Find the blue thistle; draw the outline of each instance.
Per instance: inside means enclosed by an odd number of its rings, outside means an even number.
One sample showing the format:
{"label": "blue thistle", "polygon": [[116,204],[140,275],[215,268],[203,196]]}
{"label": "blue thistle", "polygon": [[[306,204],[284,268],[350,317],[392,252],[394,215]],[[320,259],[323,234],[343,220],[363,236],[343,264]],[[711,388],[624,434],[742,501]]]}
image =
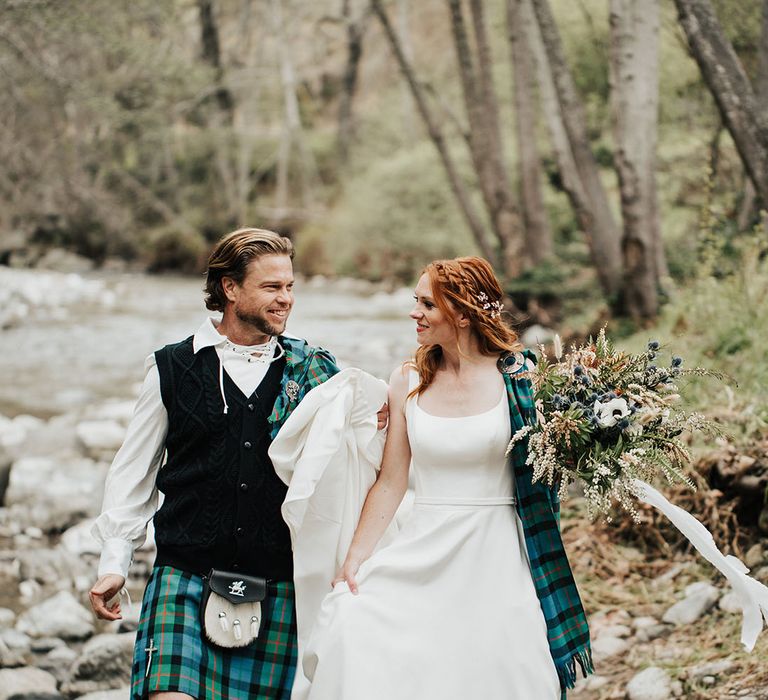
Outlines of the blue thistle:
{"label": "blue thistle", "polygon": [[660,348],[660,344],[657,340],[653,340],[648,343],[648,349],[652,351],[656,351]]}
{"label": "blue thistle", "polygon": [[673,356],[671,363],[672,368],[678,368],[682,365],[683,361],[682,357],[677,356]]}

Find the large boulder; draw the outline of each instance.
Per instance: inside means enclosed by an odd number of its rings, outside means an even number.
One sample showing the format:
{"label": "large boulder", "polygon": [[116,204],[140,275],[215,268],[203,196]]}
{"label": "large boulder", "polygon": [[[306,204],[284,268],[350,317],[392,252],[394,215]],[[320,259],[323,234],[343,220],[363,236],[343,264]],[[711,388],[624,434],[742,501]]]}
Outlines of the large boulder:
{"label": "large boulder", "polygon": [[31,608],[21,615],[16,625],[16,629],[34,637],[48,637],[52,636],[75,640],[90,637],[94,631],[93,615],[68,591],[62,591]]}
{"label": "large boulder", "polygon": [[120,688],[130,682],[130,677],[135,639],[135,634],[102,634],[94,637],[85,644],[80,655],[72,666],[69,678],[62,686],[62,691],[69,695],[76,695]]}

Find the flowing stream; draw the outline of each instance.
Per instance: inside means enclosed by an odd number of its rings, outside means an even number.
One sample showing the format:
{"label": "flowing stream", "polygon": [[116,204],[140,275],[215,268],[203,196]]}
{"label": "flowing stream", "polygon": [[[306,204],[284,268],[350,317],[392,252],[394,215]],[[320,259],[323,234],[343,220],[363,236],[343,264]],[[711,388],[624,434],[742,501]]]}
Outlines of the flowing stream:
{"label": "flowing stream", "polygon": [[[95,283],[97,291],[78,301],[56,304],[57,286],[68,279],[62,275],[33,295],[49,311],[40,315],[32,304],[20,320],[0,332],[0,415],[29,414],[43,418],[76,410],[111,398],[132,398],[143,377],[143,359],[155,349],[193,334],[208,312],[204,307],[201,281],[197,278],[159,277],[140,275],[91,276],[82,283]],[[296,301],[287,330],[333,352],[341,366],[358,366],[386,380],[392,368],[412,353],[415,346],[414,324],[408,317],[412,302],[410,289],[387,293],[351,280],[332,282],[322,280],[296,283]],[[36,285],[36,271],[14,272],[17,285],[19,273],[25,285]]]}

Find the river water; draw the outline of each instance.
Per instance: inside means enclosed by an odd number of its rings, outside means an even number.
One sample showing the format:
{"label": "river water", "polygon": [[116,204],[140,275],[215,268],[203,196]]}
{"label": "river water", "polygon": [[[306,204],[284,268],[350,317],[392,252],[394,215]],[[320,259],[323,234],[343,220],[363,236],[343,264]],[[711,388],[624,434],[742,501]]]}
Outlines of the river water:
{"label": "river water", "polygon": [[[78,410],[111,398],[122,399],[134,396],[143,377],[143,359],[155,349],[193,334],[208,313],[204,307],[201,280],[197,278],[116,275],[89,277],[99,283],[99,293],[80,302],[56,307],[56,313],[40,315],[32,314],[0,333],[0,415],[30,414],[43,418]],[[404,289],[390,294],[351,280],[296,282],[296,302],[287,330],[333,352],[342,367],[357,366],[385,379],[393,367],[412,353],[415,346],[414,323],[407,318],[412,304],[411,290]],[[34,283],[35,271],[28,271],[29,282]]]}

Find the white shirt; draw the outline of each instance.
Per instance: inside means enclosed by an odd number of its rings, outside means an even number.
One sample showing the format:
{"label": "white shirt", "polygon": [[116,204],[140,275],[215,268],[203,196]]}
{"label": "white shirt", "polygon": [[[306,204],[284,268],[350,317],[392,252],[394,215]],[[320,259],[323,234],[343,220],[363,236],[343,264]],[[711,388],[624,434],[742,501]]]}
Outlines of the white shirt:
{"label": "white shirt", "polygon": [[[106,481],[102,511],[90,531],[102,546],[98,575],[117,574],[127,577],[134,550],[142,545],[146,539],[147,525],[158,509],[159,495],[156,485],[156,476],[163,462],[168,425],[168,414],[161,398],[159,373],[153,353],[145,361],[146,374],[124,442],[111,464]],[[245,396],[250,396],[262,381],[269,367],[267,363],[249,361],[241,346],[235,346],[235,352],[225,336],[219,333],[213,318],[207,318],[193,337],[193,350],[195,354],[205,347],[214,347],[222,367]]]}

